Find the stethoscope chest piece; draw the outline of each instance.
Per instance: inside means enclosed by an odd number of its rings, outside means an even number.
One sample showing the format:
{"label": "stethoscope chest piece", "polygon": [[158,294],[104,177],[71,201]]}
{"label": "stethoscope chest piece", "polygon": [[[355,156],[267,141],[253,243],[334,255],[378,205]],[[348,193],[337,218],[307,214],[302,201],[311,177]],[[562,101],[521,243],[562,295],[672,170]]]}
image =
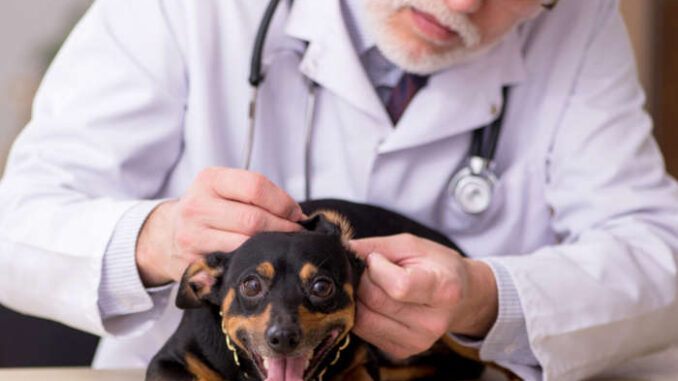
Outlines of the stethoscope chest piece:
{"label": "stethoscope chest piece", "polygon": [[465,166],[457,172],[450,183],[452,196],[453,196],[457,204],[465,213],[473,215],[483,214],[489,207],[493,198],[494,187],[497,181],[497,177],[490,168],[490,162],[484,158],[476,156],[471,156]]}

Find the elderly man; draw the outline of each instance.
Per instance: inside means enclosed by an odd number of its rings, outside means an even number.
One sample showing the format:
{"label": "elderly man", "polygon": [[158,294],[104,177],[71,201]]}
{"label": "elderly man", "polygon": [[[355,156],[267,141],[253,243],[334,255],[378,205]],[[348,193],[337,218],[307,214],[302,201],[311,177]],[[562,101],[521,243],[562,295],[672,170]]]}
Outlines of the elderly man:
{"label": "elderly man", "polygon": [[[172,285],[191,261],[214,250],[231,251],[254,233],[268,230],[295,231],[303,215],[295,199],[332,197],[374,204],[401,212],[450,236],[472,259],[414,236],[381,237],[352,242],[353,248],[367,259],[368,268],[360,287],[356,334],[398,358],[421,352],[446,333],[462,344],[479,349],[482,359],[500,363],[526,379],[582,379],[635,356],[670,345],[678,339],[676,252],[678,245],[678,187],[666,173],[646,115],[624,26],[613,0],[567,0],[557,5],[533,0],[284,0],[273,18],[263,53],[265,80],[259,88],[253,141],[249,139],[249,60],[266,0],[98,0],[71,36],[51,68],[36,99],[33,120],[15,144],[0,190],[0,264],[7,272],[0,279],[0,301],[21,311],[57,320],[103,336],[94,365],[101,367],[144,366],[176,326],[181,313],[170,304]],[[489,147],[494,164],[467,169],[469,145]],[[464,170],[483,182],[464,198],[456,189]],[[502,134],[473,138],[498,122]],[[251,165],[244,171],[242,155],[251,144]]]}

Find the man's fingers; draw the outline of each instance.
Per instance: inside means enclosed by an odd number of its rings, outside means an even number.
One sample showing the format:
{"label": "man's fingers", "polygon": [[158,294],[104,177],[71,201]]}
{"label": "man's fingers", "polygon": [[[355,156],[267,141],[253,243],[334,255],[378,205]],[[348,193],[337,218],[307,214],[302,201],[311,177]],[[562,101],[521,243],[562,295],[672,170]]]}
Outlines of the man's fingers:
{"label": "man's fingers", "polygon": [[230,252],[241,246],[250,237],[240,234],[227,232],[211,229],[202,229],[197,232],[191,234],[186,237],[177,237],[175,244],[177,245],[178,253],[174,260],[167,264],[172,267],[168,272],[175,281],[179,281],[188,265],[202,256],[214,252]]}
{"label": "man's fingers", "polygon": [[189,231],[183,231],[177,234],[175,238],[175,244],[177,247],[179,255],[183,255],[187,253],[196,254],[206,254],[219,251],[224,252],[229,252],[235,250],[250,237],[242,234],[221,231],[214,229],[200,229],[193,232]]}
{"label": "man's fingers", "polygon": [[249,236],[237,233],[229,232],[225,232],[213,229],[206,229],[204,232],[201,240],[204,246],[201,246],[200,252],[204,254],[220,251],[221,252],[228,252],[233,251],[239,247],[250,238]]}
{"label": "man's fingers", "polygon": [[219,197],[258,206],[263,209],[282,218],[295,222],[301,221],[303,214],[301,208],[289,195],[275,185],[264,176],[253,172],[243,170],[228,168],[212,168],[204,171],[205,175],[201,174],[211,186],[213,190]]}
{"label": "man's fingers", "polygon": [[302,228],[299,224],[295,223],[271,213],[259,207],[228,200],[217,199],[211,206],[212,210],[208,213],[204,214],[204,223],[211,228],[224,231],[228,231],[245,235],[250,236],[263,231],[280,231],[289,232],[301,230]]}
{"label": "man's fingers", "polygon": [[416,251],[417,243],[421,239],[409,234],[401,234],[399,235],[368,238],[350,241],[350,248],[357,253],[360,257],[365,258],[372,253],[377,252],[394,262],[399,262],[399,261],[417,256]]}
{"label": "man's fingers", "polygon": [[408,314],[403,310],[408,309],[409,305],[395,301],[379,286],[372,281],[368,274],[364,274],[361,280],[357,293],[357,299],[365,305],[369,306],[370,309],[407,325],[403,319]]}
{"label": "man's fingers", "polygon": [[366,272],[372,282],[380,287],[387,294],[396,301],[404,303],[412,303],[420,305],[426,305],[430,303],[436,280],[435,275],[416,265],[401,267],[391,262],[379,253],[371,253],[368,258],[368,266]]}
{"label": "man's fingers", "polygon": [[372,310],[367,306],[357,301],[356,324],[353,329],[353,332],[364,340],[374,345],[397,358],[405,358],[411,355],[422,351],[426,349],[421,343],[421,339],[413,330],[399,322],[394,320],[389,317]]}

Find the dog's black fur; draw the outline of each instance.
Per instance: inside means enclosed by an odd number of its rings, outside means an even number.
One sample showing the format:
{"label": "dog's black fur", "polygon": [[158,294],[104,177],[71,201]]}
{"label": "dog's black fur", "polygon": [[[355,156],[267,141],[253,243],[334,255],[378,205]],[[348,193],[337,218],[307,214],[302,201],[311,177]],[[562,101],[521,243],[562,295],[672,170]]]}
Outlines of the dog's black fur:
{"label": "dog's black fur", "polygon": [[[320,379],[336,381],[392,379],[448,380],[477,378],[483,370],[482,364],[461,357],[440,343],[427,352],[397,364],[349,332],[353,324],[355,305],[354,296],[364,265],[347,247],[348,227],[327,214],[321,213],[301,224],[308,230],[297,233],[262,233],[253,237],[231,254],[215,253],[192,265],[184,274],[176,304],[186,310],[178,329],[152,360],[147,371],[146,380],[219,380],[240,381],[265,379],[262,352],[268,357],[295,356],[315,348],[321,355],[313,359],[303,378],[307,381]],[[303,210],[308,216],[319,210],[333,210],[346,217],[352,226],[355,238],[391,235],[407,232],[439,243],[461,252],[458,247],[445,236],[401,215],[376,207],[336,200],[320,200],[302,203]],[[232,350],[226,344],[226,331]]]}

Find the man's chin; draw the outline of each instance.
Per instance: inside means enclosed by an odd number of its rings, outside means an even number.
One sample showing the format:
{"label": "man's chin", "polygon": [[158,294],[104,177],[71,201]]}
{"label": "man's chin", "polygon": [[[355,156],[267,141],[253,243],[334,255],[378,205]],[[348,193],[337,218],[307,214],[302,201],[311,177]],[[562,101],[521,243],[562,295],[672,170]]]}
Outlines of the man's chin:
{"label": "man's chin", "polygon": [[429,75],[472,60],[486,52],[488,48],[481,47],[470,49],[463,47],[456,48],[444,47],[439,47],[428,44],[418,43],[404,44],[400,41],[378,41],[377,46],[385,57],[395,65],[407,72],[422,75]]}

